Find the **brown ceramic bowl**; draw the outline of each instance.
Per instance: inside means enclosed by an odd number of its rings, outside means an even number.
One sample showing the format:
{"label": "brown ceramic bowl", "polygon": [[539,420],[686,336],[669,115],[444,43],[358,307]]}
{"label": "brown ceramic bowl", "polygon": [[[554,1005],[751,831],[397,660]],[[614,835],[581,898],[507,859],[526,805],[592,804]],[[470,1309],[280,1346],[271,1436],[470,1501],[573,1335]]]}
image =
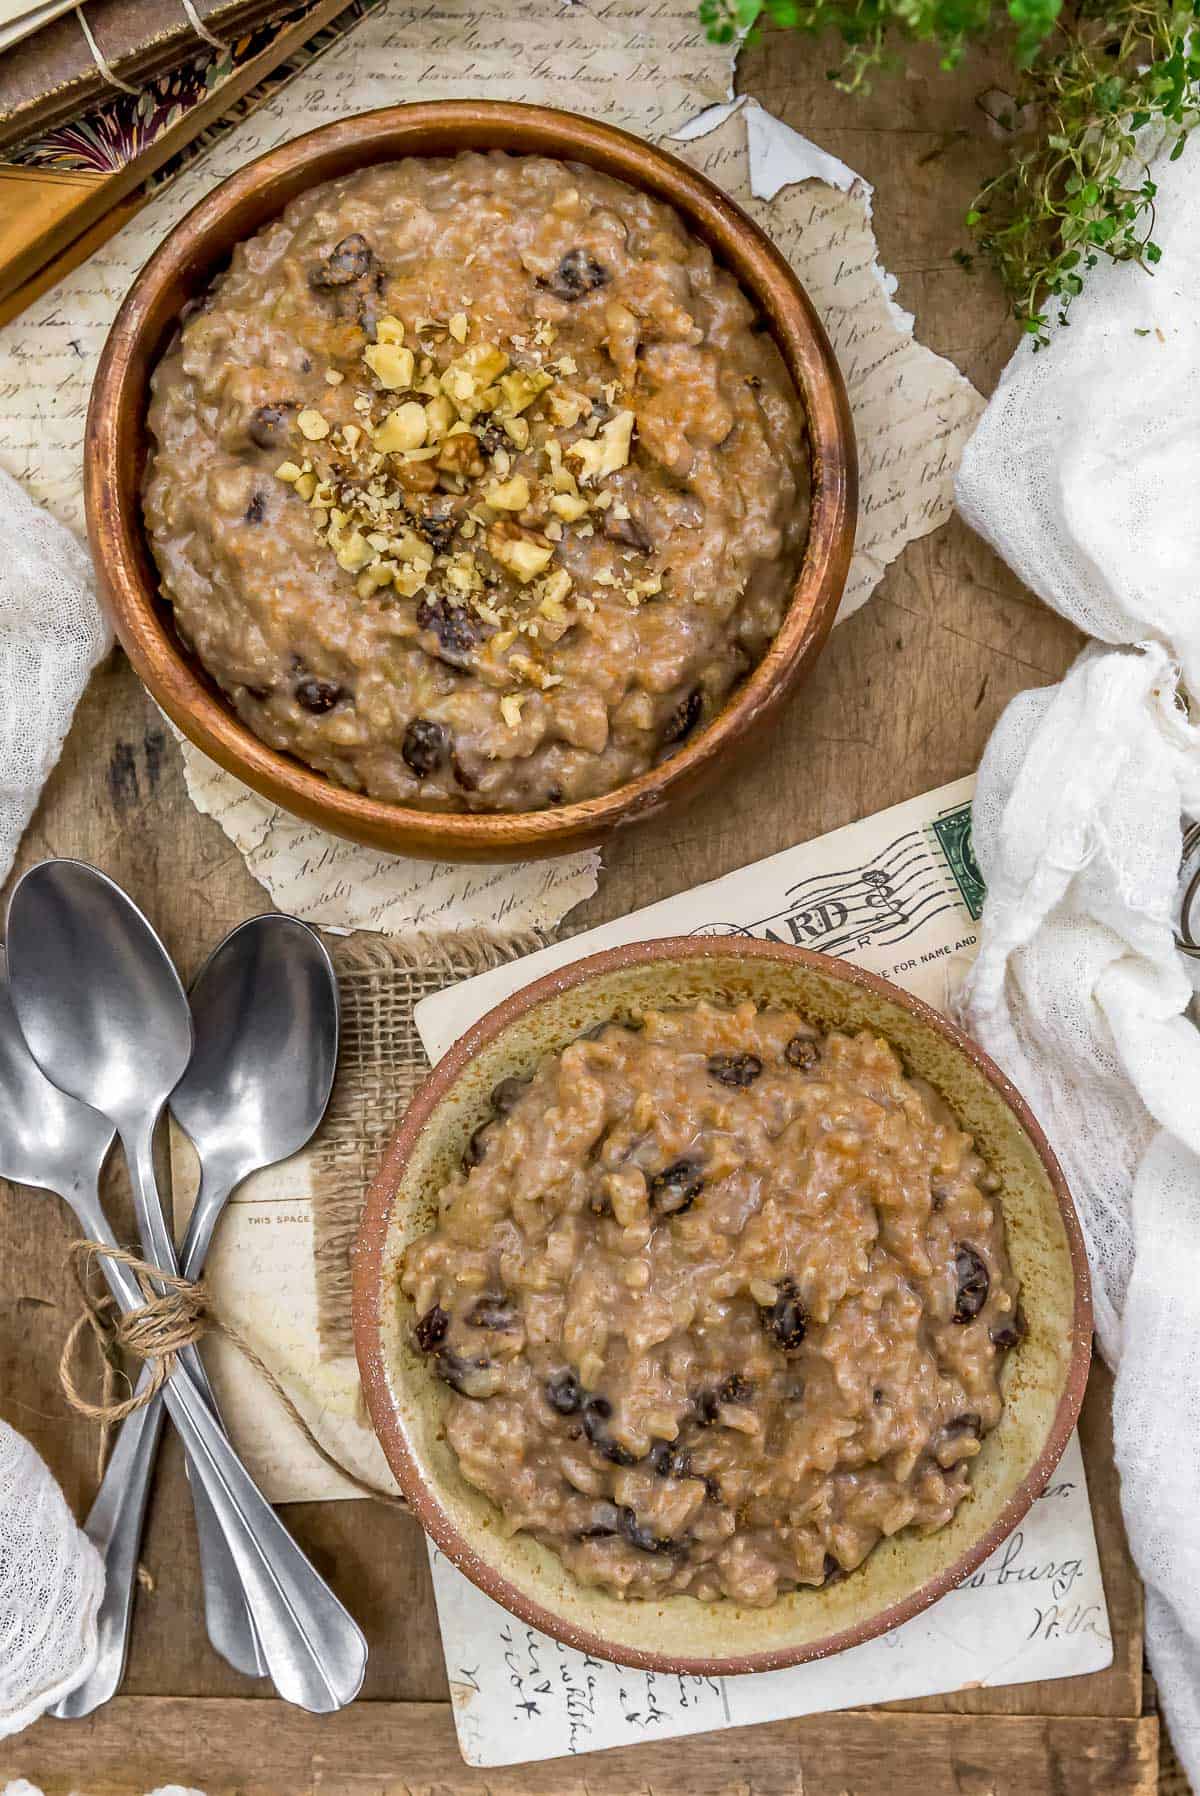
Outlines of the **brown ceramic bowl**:
{"label": "brown ceramic bowl", "polygon": [[[1075,1425],[1087,1378],[1091,1339],[1090,1279],[1079,1227],[1060,1169],[1025,1103],[987,1056],[940,1015],[899,989],[844,962],[786,945],[727,938],[675,938],[614,948],[550,973],[497,1006],[453,1046],[418,1093],[392,1143],[368,1196],[356,1250],[353,1308],[358,1361],[372,1421],[393,1472],[418,1518],[445,1554],[481,1589],[521,1619],[594,1656],[665,1672],[716,1676],[779,1668],[834,1653],[890,1630],[963,1581],[1014,1528],[1047,1483]],[[445,1389],[411,1345],[412,1307],[398,1292],[398,1267],[406,1243],[431,1226],[438,1191],[489,1110],[488,1094],[502,1077],[530,1074],[544,1053],[558,1049],[596,1023],[650,1007],[747,1000],[793,1006],[823,1028],[872,1029],[895,1045],[909,1070],[935,1085],[1001,1178],[1010,1256],[1020,1282],[1030,1332],[1005,1361],[1003,1417],[972,1464],[972,1490],[947,1528],[924,1539],[905,1532],[880,1543],[855,1573],[825,1588],[796,1590],[765,1610],[685,1597],[623,1601],[576,1583],[555,1555],[525,1535],[505,1539],[497,1510],[464,1480],[442,1431]]]}
{"label": "brown ceramic bowl", "polygon": [[[324,829],[385,851],[443,859],[491,861],[559,853],[596,844],[615,828],[654,813],[685,791],[776,713],[819,651],[830,629],[849,565],[856,517],[856,462],[851,420],[842,380],[824,332],[796,275],[759,229],[715,186],[670,155],[615,128],[563,112],[526,105],[453,101],[397,107],[341,120],[268,152],[222,184],[173,229],[134,282],[112,326],[93,387],[86,434],[85,489],[89,534],[109,613],[129,659],[159,704],[197,746],[263,796]],[[766,656],[712,722],[666,762],[603,797],[535,813],[453,814],[418,810],[353,793],[261,741],[239,720],[217,687],[177,638],[143,529],[140,494],[147,449],[148,378],[172,335],[185,302],[203,293],[236,244],[254,233],[303,191],[360,167],[409,155],[451,155],[468,148],[534,152],[586,163],[670,203],[741,284],[767,320],[807,412],[813,462],[813,506],[808,544],[785,621]]]}

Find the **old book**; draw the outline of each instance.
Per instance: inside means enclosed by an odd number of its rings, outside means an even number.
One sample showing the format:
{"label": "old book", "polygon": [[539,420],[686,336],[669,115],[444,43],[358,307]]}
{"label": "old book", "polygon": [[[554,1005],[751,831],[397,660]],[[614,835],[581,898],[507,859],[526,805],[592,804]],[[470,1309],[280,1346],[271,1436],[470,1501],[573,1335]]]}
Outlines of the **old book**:
{"label": "old book", "polygon": [[372,10],[377,0],[319,0],[242,39],[233,54],[208,51],[134,96],[118,94],[69,122],[16,146],[0,164],[0,323],[12,317],[114,233],[138,207],[221,132],[249,112]]}
{"label": "old book", "polygon": [[232,50],[237,40],[269,21],[295,11],[296,0],[97,0],[82,7],[71,6],[4,51],[0,66],[0,151],[70,119],[88,105],[115,91],[104,69],[119,83],[138,88],[201,51]]}

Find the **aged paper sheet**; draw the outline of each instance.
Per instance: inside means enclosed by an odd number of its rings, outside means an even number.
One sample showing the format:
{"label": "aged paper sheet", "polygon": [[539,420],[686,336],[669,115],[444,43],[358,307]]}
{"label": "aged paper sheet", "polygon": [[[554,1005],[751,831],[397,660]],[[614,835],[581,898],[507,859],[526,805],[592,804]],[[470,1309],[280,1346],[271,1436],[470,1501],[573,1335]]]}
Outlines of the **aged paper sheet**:
{"label": "aged paper sheet", "polygon": [[[472,96],[545,102],[604,117],[643,136],[663,140],[741,201],[780,245],[804,280],[828,329],[846,377],[859,441],[862,476],[859,539],[841,616],[861,605],[903,545],[950,515],[953,468],[983,403],[956,369],[915,342],[911,319],[892,304],[870,225],[870,190],[852,172],[755,106],[729,105],[730,52],[705,41],[691,0],[666,0],[653,7],[596,0],[530,0],[515,12],[489,8],[479,0],[436,0],[417,6],[393,0],[220,142],[92,259],[0,333],[0,449],[5,465],[64,520],[81,525],[80,466],[88,387],[104,336],[131,277],[171,226],[215,183],[273,144],[344,114],[403,101]],[[198,807],[217,818],[277,904],[328,926],[439,933],[486,925],[503,931],[550,926],[595,888],[599,857],[587,853],[545,868],[465,869],[395,861],[298,825],[185,745],[188,787]]]}
{"label": "aged paper sheet", "polygon": [[823,1661],[776,1672],[721,1679],[664,1676],[599,1662],[519,1622],[467,1581],[431,1544],[433,1576],[460,1747],[467,1763],[483,1766],[583,1754],[654,1737],[665,1738],[968,1688],[1080,1675],[1111,1664],[1112,1643],[1078,1437],[1073,1435],[1052,1483],[1008,1541],[962,1586],[897,1630]]}
{"label": "aged paper sheet", "polygon": [[[664,1677],[604,1665],[524,1625],[483,1595],[431,1546],[435,1590],[460,1742],[468,1763],[490,1766],[599,1750],[651,1735],[666,1737],[967,1687],[1076,1675],[1110,1664],[1112,1648],[1079,1440],[1073,1438],[1053,1481],[1017,1532],[963,1586],[898,1630],[827,1661],[770,1674],[713,1681]],[[975,952],[984,889],[971,848],[969,778],[436,994],[417,1007],[417,1025],[432,1060],[504,995],[555,967],[615,943],[675,934],[737,934],[796,943],[857,961],[946,1011]]]}
{"label": "aged paper sheet", "polygon": [[[460,1740],[467,1761],[484,1766],[597,1750],[651,1734],[670,1736],[902,1696],[1084,1673],[1110,1663],[1111,1649],[1101,1575],[1077,1441],[1073,1440],[1050,1488],[1014,1535],[963,1588],[896,1632],[827,1663],[764,1676],[714,1682],[660,1678],[601,1665],[514,1621],[433,1552],[435,1587]],[[431,1060],[504,995],[552,968],[612,943],[680,933],[731,933],[793,941],[857,961],[947,1010],[975,953],[983,890],[969,835],[972,779],[963,780],[445,990],[417,1005],[416,1022]],[[341,1461],[384,1490],[393,1488],[363,1416],[353,1360],[322,1361],[318,1353],[311,1234],[312,1159],[305,1155],[250,1181],[236,1194],[216,1239],[209,1274],[218,1305],[280,1374],[316,1432]],[[218,1340],[205,1347],[225,1416],[254,1473],[276,1500],[342,1496],[350,1490],[313,1455],[234,1351]]]}

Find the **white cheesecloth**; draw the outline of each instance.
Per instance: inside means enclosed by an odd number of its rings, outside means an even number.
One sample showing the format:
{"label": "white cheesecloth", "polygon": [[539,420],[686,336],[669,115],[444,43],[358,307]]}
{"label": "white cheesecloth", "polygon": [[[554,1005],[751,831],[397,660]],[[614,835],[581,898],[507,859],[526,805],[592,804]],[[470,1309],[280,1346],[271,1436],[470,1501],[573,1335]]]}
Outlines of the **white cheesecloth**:
{"label": "white cheesecloth", "polygon": [[1133,1554],[1146,1585],[1148,1649],[1173,1740],[1195,1788],[1200,1788],[1200,1032],[1188,1013],[1200,984],[1200,961],[1185,958],[1174,942],[1183,819],[1200,815],[1200,732],[1191,720],[1200,696],[1200,150],[1193,140],[1179,161],[1156,163],[1158,268],[1151,277],[1131,264],[1100,266],[1046,349],[1015,354],[964,456],[957,485],[960,510],[1033,590],[1093,639],[1059,686],[1020,695],[1006,710],[985,753],[974,803],[974,842],[988,890],[979,953],[965,996],[966,1022],[1030,1100],[1066,1170],[1088,1240],[1100,1347],[1115,1371],[1114,1428],[1123,1510]]}
{"label": "white cheesecloth", "polygon": [[0,1739],[28,1726],[90,1673],[97,1653],[97,1614],[104,1586],[104,1569],[98,1553],[79,1529],[46,1465],[21,1435],[0,1420]]}
{"label": "white cheesecloth", "polygon": [[[86,679],[108,645],[109,637],[94,594],[89,559],[76,539],[29,499],[9,476],[0,471],[0,752],[0,881],[6,876],[45,779],[55,763]],[[0,1738],[23,1728],[88,1675],[96,1655],[96,1618],[104,1583],[102,1562],[71,1516],[58,1485],[37,1453],[18,1433],[0,1421]]]}

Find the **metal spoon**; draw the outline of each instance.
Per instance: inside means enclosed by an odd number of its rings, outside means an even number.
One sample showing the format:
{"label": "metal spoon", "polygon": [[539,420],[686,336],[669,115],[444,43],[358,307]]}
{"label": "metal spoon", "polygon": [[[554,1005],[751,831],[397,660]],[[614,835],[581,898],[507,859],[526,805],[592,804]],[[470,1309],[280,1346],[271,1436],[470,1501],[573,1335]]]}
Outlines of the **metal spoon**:
{"label": "metal spoon", "polygon": [[[192,1052],[191,1016],[174,968],[153,929],[123,892],[96,870],[74,861],[50,861],[28,871],[12,894],[8,922],[9,969],[14,1011],[31,1052],[54,1084],[115,1122],[127,1157],[142,1237],[157,1264],[174,1271],[174,1251],[158,1199],[152,1148],[155,1125]],[[315,1712],[344,1707],[358,1692],[366,1668],[366,1645],[360,1630],[305,1558],[246,1472],[186,1367],[179,1366],[164,1388],[164,1399],[191,1456],[194,1475],[204,1481],[238,1569],[272,1679],[281,1696]],[[126,1309],[140,1301],[135,1284],[123,1268],[104,1262],[116,1295]]]}
{"label": "metal spoon", "polygon": [[[202,1175],[179,1258],[184,1277],[198,1278],[206,1261],[214,1230],[230,1194],[252,1173],[292,1156],[308,1142],[327,1109],[337,1062],[340,996],[331,960],[316,934],[296,919],[268,913],[241,924],[213,951],[194,981],[190,996],[197,1043],[189,1067],[170,1097],[171,1111],[194,1144]],[[200,1485],[193,1490],[209,1638],[228,1661],[252,1676],[268,1671],[214,1514]]]}
{"label": "metal spoon", "polygon": [[[337,1061],[338,989],[330,958],[314,933],[295,919],[269,913],[240,925],[217,946],[199,972],[189,992],[197,1043],[188,1070],[170,1098],[171,1108],[197,1148],[202,1176],[180,1260],[181,1272],[189,1279],[200,1277],[216,1223],[231,1192],[250,1174],[297,1152],[311,1136],[325,1112]],[[163,1415],[159,1398],[128,1417],[85,1528],[106,1561],[106,1587],[99,1620],[101,1647],[93,1673],[52,1710],[61,1719],[86,1716],[116,1693],[123,1676],[150,1473]],[[208,1634],[218,1653],[246,1675],[265,1677],[268,1671],[228,1548],[201,1484],[193,1487]]]}

